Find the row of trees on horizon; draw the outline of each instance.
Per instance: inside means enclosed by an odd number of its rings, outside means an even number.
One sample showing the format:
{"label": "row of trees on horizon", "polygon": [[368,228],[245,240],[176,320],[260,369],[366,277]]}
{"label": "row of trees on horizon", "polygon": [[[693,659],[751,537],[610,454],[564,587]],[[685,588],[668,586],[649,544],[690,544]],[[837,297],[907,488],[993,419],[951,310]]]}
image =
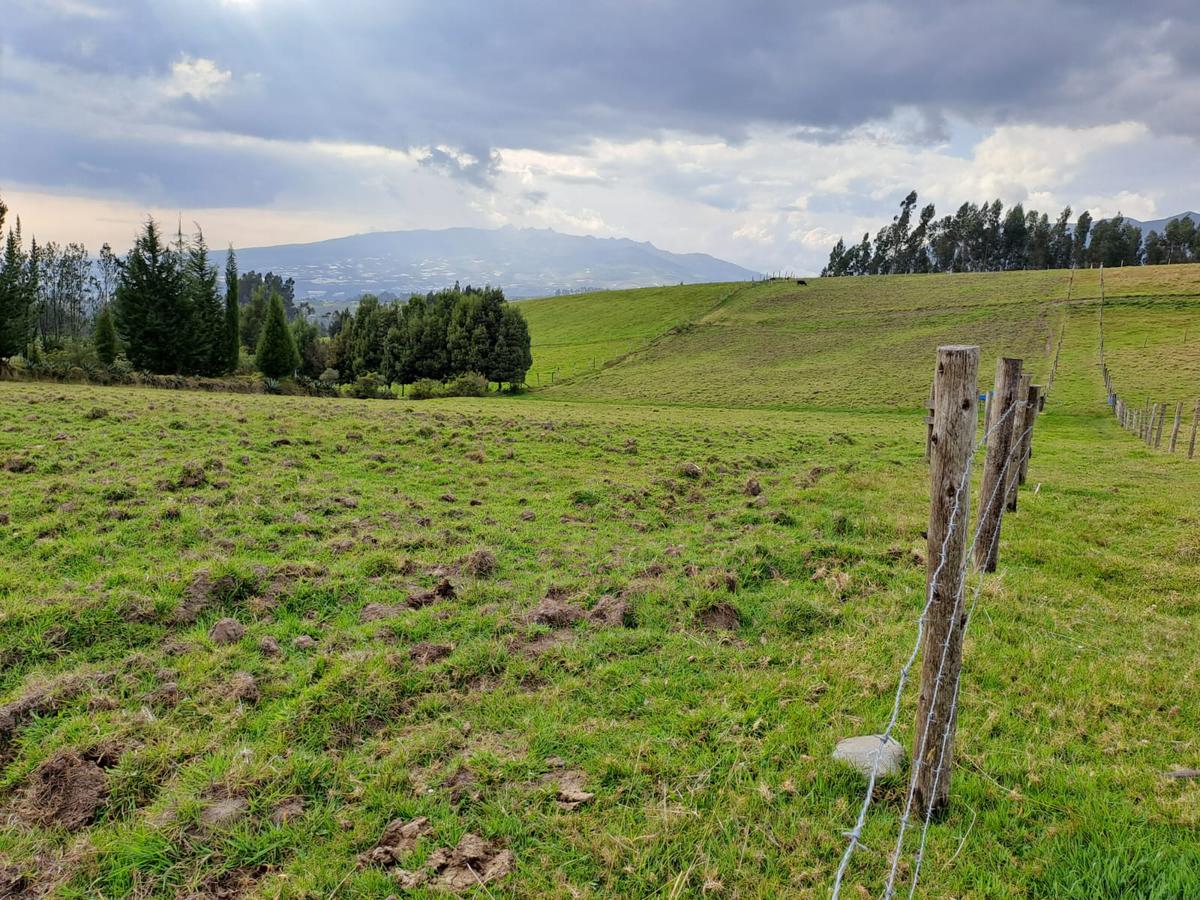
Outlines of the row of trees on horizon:
{"label": "row of trees on horizon", "polygon": [[1016,204],[1006,211],[1000,199],[978,205],[967,201],[954,214],[937,218],[933,203],[916,211],[917,193],[914,189],[900,203],[900,212],[872,238],[866,232],[859,243],[849,246],[840,238],[832,249],[822,276],[836,276],[946,272],[975,272],[1178,263],[1200,261],[1200,230],[1190,218],[1172,220],[1160,234],[1152,230],[1144,237],[1140,228],[1120,215],[1096,222],[1086,210],[1072,226],[1072,208],[1066,207],[1052,223],[1047,214]]}
{"label": "row of trees on horizon", "polygon": [[[94,262],[82,244],[23,244],[19,219],[8,230],[0,263],[0,360],[28,367],[87,368],[97,365],[114,372],[124,369],[155,374],[218,376],[259,372],[272,380],[292,376],[330,386],[370,375],[385,384],[409,384],[424,378],[442,381],[471,372],[493,381],[521,385],[532,362],[529,332],[521,312],[507,304],[499,288],[454,288],[389,304],[364,295],[357,312],[337,312],[326,330],[316,321],[310,304],[295,301],[293,280],[271,273],[238,273],[235,252],[227,250],[223,280],[198,227],[195,236],[166,239],[156,222],[148,218],[129,253],[119,258],[106,243]],[[0,199],[0,234],[9,210]]]}

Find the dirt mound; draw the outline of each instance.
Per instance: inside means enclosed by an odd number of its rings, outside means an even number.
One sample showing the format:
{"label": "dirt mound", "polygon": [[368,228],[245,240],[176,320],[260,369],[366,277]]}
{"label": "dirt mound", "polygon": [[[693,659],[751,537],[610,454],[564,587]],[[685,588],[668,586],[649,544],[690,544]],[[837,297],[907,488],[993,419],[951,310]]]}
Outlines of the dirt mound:
{"label": "dirt mound", "polygon": [[257,681],[249,672],[238,672],[233,675],[229,685],[229,693],[232,698],[243,703],[253,704],[259,701],[261,694]]}
{"label": "dirt mound", "polygon": [[431,604],[439,600],[447,600],[452,599],[457,595],[454,586],[448,579],[443,578],[434,588],[410,594],[407,601],[408,606],[415,609]]}
{"label": "dirt mound", "polygon": [[762,489],[760,483],[756,478],[750,477],[745,483],[743,489],[744,494],[751,497],[757,497],[762,493]]}
{"label": "dirt mound", "polygon": [[631,623],[632,617],[631,607],[627,600],[610,595],[605,595],[600,598],[589,612],[588,617],[591,621],[601,625],[616,627],[626,627]]}
{"label": "dirt mound", "polygon": [[548,596],[540,602],[527,614],[526,619],[529,623],[546,625],[556,628],[568,627],[584,618],[585,614],[581,608],[573,604],[567,603],[556,596]]}
{"label": "dirt mound", "polygon": [[476,578],[487,578],[495,573],[498,566],[495,554],[487,549],[479,549],[469,554],[463,561],[461,566],[462,570]]}
{"label": "dirt mound", "polygon": [[427,817],[419,817],[407,822],[397,818],[387,825],[376,846],[358,856],[359,866],[377,865],[388,866],[397,864],[402,856],[415,848],[418,840],[422,836],[429,833],[430,829]]}
{"label": "dirt mound", "polygon": [[474,834],[466,833],[455,848],[439,848],[430,855],[423,869],[412,871],[398,870],[395,876],[403,889],[411,890],[423,885],[432,885],[442,889],[457,892],[503,878],[513,871],[515,861],[511,852]]}
{"label": "dirt mound", "polygon": [[699,613],[698,618],[702,626],[709,630],[736,630],[740,627],[741,621],[740,614],[736,608],[727,602],[722,602],[704,609]]}
{"label": "dirt mound", "polygon": [[396,616],[400,612],[401,607],[393,605],[374,603],[369,603],[361,610],[360,617],[360,622],[367,623],[382,620]]}
{"label": "dirt mound", "polygon": [[102,806],[107,796],[107,775],[97,762],[84,757],[74,750],[62,750],[39,766],[31,776],[29,786],[18,811],[20,818],[27,823],[45,827],[58,826],[71,831],[77,830],[91,823]]}
{"label": "dirt mound", "polygon": [[222,576],[214,580],[208,571],[202,570],[196,573],[185,589],[182,601],[174,613],[174,620],[181,624],[192,624],[210,605],[230,599],[239,591],[240,585],[238,579],[231,575]]}
{"label": "dirt mound", "polygon": [[211,628],[208,636],[213,643],[219,645],[226,645],[236,643],[245,635],[245,627],[235,619],[229,618],[224,618],[217,621]]}
{"label": "dirt mound", "polygon": [[446,657],[452,652],[452,646],[445,644],[438,644],[424,641],[413,645],[409,652],[410,658],[420,665],[427,665]]}

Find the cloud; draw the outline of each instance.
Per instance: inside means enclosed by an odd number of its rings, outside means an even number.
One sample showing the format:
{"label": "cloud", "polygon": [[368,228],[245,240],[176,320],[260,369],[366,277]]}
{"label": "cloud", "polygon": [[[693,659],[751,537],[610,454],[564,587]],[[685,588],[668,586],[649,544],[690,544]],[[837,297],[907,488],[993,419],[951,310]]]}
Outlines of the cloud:
{"label": "cloud", "polygon": [[[437,4],[295,3],[284,0],[132,0],[110,5],[88,0],[12,0],[0,41],[0,105],[17,140],[0,142],[0,188],[29,197],[79,198],[81,211],[103,201],[121,209],[243,210],[222,220],[257,234],[295,214],[313,238],[369,228],[511,224],[648,238],[671,250],[706,250],[762,269],[819,267],[825,241],[878,229],[911,187],[940,209],[996,196],[1048,209],[1067,204],[1146,215],[1200,205],[1195,160],[1200,124],[1200,18],[1191,2],[1115,3],[852,0],[836,5],[772,1],[739,6],[718,0],[586,0],[561,6],[526,0],[497,5],[451,0]],[[51,236],[68,237],[79,217],[62,216]]]}

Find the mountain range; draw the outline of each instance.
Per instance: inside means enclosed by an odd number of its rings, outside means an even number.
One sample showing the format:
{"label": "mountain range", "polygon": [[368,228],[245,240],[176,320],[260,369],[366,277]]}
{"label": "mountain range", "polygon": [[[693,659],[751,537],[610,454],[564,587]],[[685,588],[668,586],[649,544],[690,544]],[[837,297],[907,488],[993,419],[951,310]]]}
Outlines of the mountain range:
{"label": "mountain range", "polygon": [[627,239],[569,235],[549,229],[498,229],[458,228],[367,233],[309,243],[239,249],[237,253],[240,271],[273,272],[294,278],[296,299],[307,299],[319,310],[347,306],[364,293],[402,297],[445,287],[456,282],[502,286],[507,296],[515,298],[656,285],[748,280],[758,273],[700,252],[677,255],[650,244]]}
{"label": "mountain range", "polygon": [[1127,216],[1125,218],[1126,223],[1138,226],[1141,230],[1144,238],[1153,230],[1161,235],[1168,223],[1176,219],[1191,218],[1194,223],[1200,226],[1200,213],[1190,211],[1160,219],[1145,221],[1138,220]]}

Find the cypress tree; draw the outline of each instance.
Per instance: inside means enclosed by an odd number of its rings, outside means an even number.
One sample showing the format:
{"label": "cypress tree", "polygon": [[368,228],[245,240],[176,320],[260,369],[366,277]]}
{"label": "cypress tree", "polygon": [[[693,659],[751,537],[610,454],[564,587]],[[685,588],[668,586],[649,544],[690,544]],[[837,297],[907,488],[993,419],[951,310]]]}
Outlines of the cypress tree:
{"label": "cypress tree", "polygon": [[291,331],[288,326],[281,296],[272,290],[256,353],[256,364],[263,375],[269,378],[282,378],[293,374],[299,364],[299,358]]}
{"label": "cypress tree", "polygon": [[[31,258],[36,267],[36,256],[26,256],[21,245],[20,223],[18,219],[14,227],[9,230],[0,264],[0,360],[23,354],[30,337],[32,318],[31,313],[36,293],[36,273],[31,274]],[[0,213],[0,225],[4,217]],[[5,210],[0,203],[0,211]]]}
{"label": "cypress tree", "polygon": [[96,316],[93,333],[93,343],[98,357],[105,366],[112,365],[115,360],[117,351],[117,338],[112,313],[109,307],[105,306]]}
{"label": "cypress tree", "polygon": [[190,370],[206,376],[218,375],[224,371],[226,354],[223,309],[217,290],[217,270],[209,264],[207,248],[202,232],[198,231],[193,242],[187,250],[184,268],[184,281],[191,313],[190,345],[191,353]]}
{"label": "cypress tree", "polygon": [[228,250],[225,271],[224,351],[224,372],[233,373],[238,367],[240,356],[240,314],[237,264],[232,243]]}
{"label": "cypress tree", "polygon": [[114,311],[118,332],[125,341],[130,362],[135,368],[161,374],[185,371],[190,358],[190,311],[177,256],[163,240],[157,224],[149,218],[126,259],[114,299]]}

